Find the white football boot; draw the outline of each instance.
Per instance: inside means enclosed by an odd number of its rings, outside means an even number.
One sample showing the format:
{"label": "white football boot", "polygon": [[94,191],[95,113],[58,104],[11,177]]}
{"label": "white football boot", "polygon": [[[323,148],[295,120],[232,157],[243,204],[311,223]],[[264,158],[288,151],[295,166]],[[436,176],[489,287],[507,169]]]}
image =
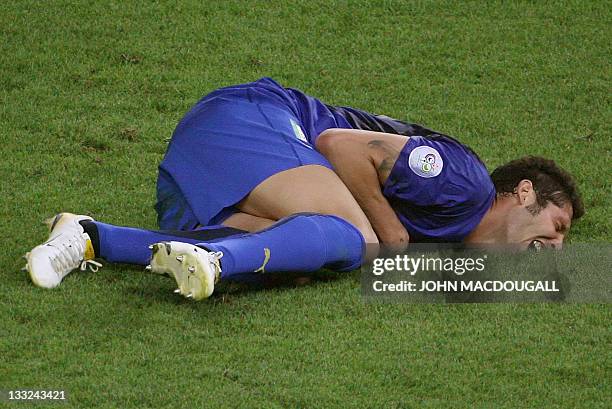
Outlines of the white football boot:
{"label": "white football boot", "polygon": [[151,263],[145,269],[160,274],[167,274],[174,278],[178,286],[174,293],[179,293],[187,298],[199,300],[209,297],[214,292],[214,285],[220,280],[221,268],[219,260],[223,256],[223,252],[211,252],[191,244],[177,241],[155,243],[150,247],[152,251]]}
{"label": "white football boot", "polygon": [[77,268],[85,271],[88,267],[92,271],[97,271],[101,264],[93,260],[95,255],[90,238],[79,222],[85,220],[93,220],[91,217],[66,213],[61,213],[52,218],[47,220],[50,230],[49,239],[44,243],[37,246],[25,255],[27,263],[24,269],[28,271],[32,281],[35,285],[45,288],[53,288],[59,285],[64,277]]}

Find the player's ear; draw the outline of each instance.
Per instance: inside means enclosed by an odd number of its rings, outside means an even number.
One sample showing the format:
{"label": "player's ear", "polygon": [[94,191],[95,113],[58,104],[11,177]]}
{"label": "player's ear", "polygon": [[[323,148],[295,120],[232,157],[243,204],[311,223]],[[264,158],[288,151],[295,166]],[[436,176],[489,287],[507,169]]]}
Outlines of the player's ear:
{"label": "player's ear", "polygon": [[532,182],[527,179],[522,179],[517,185],[515,189],[515,193],[521,205],[529,205],[535,198],[535,194]]}

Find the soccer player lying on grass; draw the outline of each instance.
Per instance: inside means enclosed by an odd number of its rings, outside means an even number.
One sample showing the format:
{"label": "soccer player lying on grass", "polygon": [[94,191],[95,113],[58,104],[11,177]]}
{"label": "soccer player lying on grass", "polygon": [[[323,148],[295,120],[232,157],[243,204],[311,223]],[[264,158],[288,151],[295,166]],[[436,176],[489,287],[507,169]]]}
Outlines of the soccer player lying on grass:
{"label": "soccer player lying on grass", "polygon": [[202,98],[178,124],[159,169],[156,207],[160,232],[105,224],[87,217],[62,212],[52,221],[50,239],[27,254],[27,269],[34,284],[49,288],[57,286],[68,273],[76,268],[97,270],[100,265],[94,258],[115,262],[147,265],[148,270],[173,276],[179,286],[176,292],[192,299],[210,297],[218,280],[235,279],[241,275],[283,271],[312,272],[323,267],[346,272],[362,265],[366,244],[382,244],[402,249],[412,242],[513,243],[525,249],[530,245],[560,247],[573,219],[581,217],[584,209],[571,176],[549,160],[531,156],[508,163],[489,174],[476,154],[453,138],[416,125],[346,107],[332,107],[295,89],[284,88],[268,77],[255,82],[219,89]]}

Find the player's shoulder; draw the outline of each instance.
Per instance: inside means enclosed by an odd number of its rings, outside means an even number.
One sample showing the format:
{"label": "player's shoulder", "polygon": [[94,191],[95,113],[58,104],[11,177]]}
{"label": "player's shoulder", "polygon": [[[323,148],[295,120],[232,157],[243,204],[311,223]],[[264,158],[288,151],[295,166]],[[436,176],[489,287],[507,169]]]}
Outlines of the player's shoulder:
{"label": "player's shoulder", "polygon": [[389,195],[393,191],[404,193],[409,190],[413,192],[418,191],[423,199],[422,205],[426,203],[445,207],[462,205],[467,206],[476,204],[488,199],[494,189],[486,167],[475,152],[466,145],[449,136],[441,134],[431,134],[424,136],[411,136],[401,152],[384,189]]}
{"label": "player's shoulder", "polygon": [[[413,160],[409,160],[411,168],[418,166],[419,162],[432,163],[430,172],[436,177],[440,177],[440,183],[444,185],[446,190],[453,192],[467,202],[479,202],[490,195],[493,186],[487,168],[476,152],[466,145],[454,138],[444,134],[435,134],[425,137],[416,138],[415,148],[409,153]],[[441,162],[436,166],[438,160]]]}
{"label": "player's shoulder", "polygon": [[[448,173],[455,172],[466,172],[476,175],[482,173],[488,174],[485,165],[475,151],[465,144],[450,136],[441,134],[434,134],[426,136],[420,136],[410,137],[415,147],[411,151],[410,155],[416,157],[420,156],[414,152],[422,152],[431,151],[434,156],[446,161],[446,168]],[[431,160],[431,156],[426,156]]]}

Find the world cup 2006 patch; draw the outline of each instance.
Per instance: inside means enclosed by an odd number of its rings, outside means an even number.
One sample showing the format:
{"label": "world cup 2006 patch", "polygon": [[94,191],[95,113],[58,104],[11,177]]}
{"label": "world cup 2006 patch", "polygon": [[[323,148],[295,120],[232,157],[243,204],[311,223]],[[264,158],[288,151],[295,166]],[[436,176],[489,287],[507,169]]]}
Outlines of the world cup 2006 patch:
{"label": "world cup 2006 patch", "polygon": [[421,177],[430,178],[438,176],[441,172],[443,168],[443,161],[441,156],[437,150],[428,146],[420,146],[414,149],[413,149],[409,156],[409,160],[408,160],[410,169],[416,174]]}

